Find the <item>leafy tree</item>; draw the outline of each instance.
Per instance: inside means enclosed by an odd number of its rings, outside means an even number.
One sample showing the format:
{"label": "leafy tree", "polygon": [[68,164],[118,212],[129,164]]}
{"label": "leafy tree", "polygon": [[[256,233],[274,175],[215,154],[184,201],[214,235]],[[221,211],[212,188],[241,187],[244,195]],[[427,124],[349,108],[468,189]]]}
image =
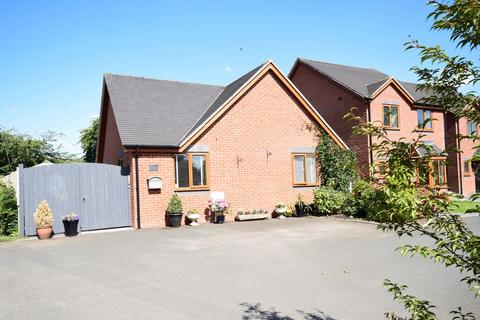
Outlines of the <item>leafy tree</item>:
{"label": "leafy tree", "polygon": [[13,234],[17,231],[17,206],[15,192],[14,188],[1,182],[0,183],[0,236],[7,236]]}
{"label": "leafy tree", "polygon": [[[404,255],[412,256],[419,255],[447,266],[452,266],[465,275],[461,281],[471,288],[475,296],[480,295],[480,237],[466,227],[460,216],[448,213],[449,197],[437,188],[432,188],[424,183],[425,173],[430,174],[430,168],[425,165],[429,157],[421,159],[412,153],[418,147],[426,147],[421,141],[420,136],[411,141],[390,141],[383,130],[372,124],[362,123],[354,129],[360,134],[368,134],[378,137],[380,142],[371,148],[388,158],[387,169],[383,177],[373,176],[373,181],[376,185],[378,195],[385,204],[385,208],[379,210],[379,214],[389,214],[389,221],[381,225],[379,229],[395,231],[400,237],[416,234],[434,241],[428,246],[405,245],[397,249]],[[465,117],[471,120],[480,121],[480,96],[475,90],[465,91],[466,87],[474,88],[480,80],[480,70],[478,64],[478,49],[480,42],[480,0],[458,0],[446,1],[430,0],[426,4],[433,6],[428,18],[433,19],[432,30],[449,32],[451,41],[465,54],[450,55],[440,46],[427,46],[414,39],[406,43],[406,48],[419,50],[422,65],[411,68],[419,78],[419,90],[427,91],[429,95],[425,102],[435,105],[441,106],[458,117]],[[386,280],[385,284],[396,300],[402,303],[408,313],[408,317],[400,317],[393,313],[385,313],[387,319],[396,320],[437,319],[433,306],[430,302],[405,293],[407,287]],[[450,312],[453,319],[475,319],[475,315],[458,309]],[[467,56],[475,58],[470,60]]]}
{"label": "leafy tree", "polygon": [[25,134],[20,133],[13,129],[4,129],[0,128],[0,175],[5,175],[15,170],[19,164],[23,164],[28,167],[36,165],[48,160],[53,163],[57,163],[72,160],[72,156],[64,151],[61,144],[58,143],[59,134],[51,131],[47,132],[37,139]]}
{"label": "leafy tree", "polygon": [[88,127],[82,130],[81,129],[80,142],[84,153],[83,157],[84,161],[89,162],[95,162],[96,154],[97,143],[99,132],[99,117],[93,119]]}
{"label": "leafy tree", "polygon": [[[411,69],[417,74],[420,83],[419,90],[425,90],[431,94],[425,101],[432,104],[440,106],[460,117],[465,117],[474,121],[480,122],[480,94],[474,89],[464,92],[463,88],[474,88],[480,80],[480,70],[478,50],[480,43],[480,0],[462,0],[446,1],[430,0],[426,3],[434,8],[428,17],[433,19],[432,30],[439,31],[445,31],[450,33],[450,39],[461,53],[454,55],[450,55],[440,45],[432,46],[423,45],[417,40],[411,40],[405,44],[407,49],[419,50],[422,66],[416,66]],[[473,160],[480,160],[480,156]]]}
{"label": "leafy tree", "polygon": [[[449,267],[453,266],[460,272],[466,274],[461,281],[471,288],[475,296],[480,295],[480,237],[467,228],[459,215],[449,213],[450,197],[438,187],[430,187],[424,176],[432,173],[428,162],[435,154],[429,145],[422,142],[422,134],[418,134],[411,140],[390,140],[384,128],[372,123],[360,122],[354,129],[355,134],[375,136],[378,142],[371,146],[373,153],[386,159],[386,169],[384,174],[380,175],[374,174],[371,178],[371,183],[375,186],[374,203],[381,204],[376,209],[381,221],[387,221],[380,225],[378,229],[393,231],[400,237],[417,235],[428,238],[434,242],[428,246],[405,245],[397,249],[404,255],[409,256],[418,255]],[[385,284],[396,300],[402,303],[410,316],[406,318],[397,316],[393,313],[385,313],[388,320],[412,320],[437,319],[433,311],[434,307],[428,300],[423,300],[404,293],[406,286],[396,284],[386,279]],[[464,313],[459,309],[451,312],[453,319],[476,319],[472,313]],[[415,151],[422,148],[427,151],[425,156],[419,157]],[[350,114],[346,118],[361,119]]]}

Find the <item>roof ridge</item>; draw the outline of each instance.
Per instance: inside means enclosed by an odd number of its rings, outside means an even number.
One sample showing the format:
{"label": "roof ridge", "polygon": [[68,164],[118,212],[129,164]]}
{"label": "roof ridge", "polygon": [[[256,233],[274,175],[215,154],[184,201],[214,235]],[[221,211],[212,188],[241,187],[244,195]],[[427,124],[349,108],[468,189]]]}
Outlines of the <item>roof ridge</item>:
{"label": "roof ridge", "polygon": [[394,79],[398,81],[398,80],[391,76],[389,76],[385,78],[376,82],[370,83],[369,83],[366,85],[367,87],[373,85],[383,82],[387,80]]}
{"label": "roof ridge", "polygon": [[415,85],[419,85],[419,83],[415,82],[406,81],[400,80],[395,78],[396,80],[402,83],[412,84]]}
{"label": "roof ridge", "polygon": [[299,57],[298,59],[301,61],[307,61],[320,63],[338,66],[351,68],[356,69],[367,70],[371,70],[384,74],[389,75],[377,69],[373,68],[369,68],[354,66],[351,65],[341,64],[329,62],[317,60],[308,59]]}
{"label": "roof ridge", "polygon": [[123,77],[125,78],[140,79],[156,81],[157,81],[186,84],[192,85],[203,86],[207,86],[221,88],[226,88],[224,87],[226,86],[201,83],[184,81],[175,80],[161,79],[156,78],[139,76],[125,75],[108,73],[104,73],[104,77],[107,76]]}

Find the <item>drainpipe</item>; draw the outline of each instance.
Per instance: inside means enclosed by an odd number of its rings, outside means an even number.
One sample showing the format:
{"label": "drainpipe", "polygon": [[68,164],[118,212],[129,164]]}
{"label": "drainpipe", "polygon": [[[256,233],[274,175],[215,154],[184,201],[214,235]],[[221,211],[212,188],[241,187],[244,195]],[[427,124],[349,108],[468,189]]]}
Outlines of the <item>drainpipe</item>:
{"label": "drainpipe", "polygon": [[139,151],[139,146],[136,147],[135,160],[135,171],[136,199],[137,222],[137,229],[141,229],[140,207],[140,199],[139,180],[139,167],[138,163]]}
{"label": "drainpipe", "polygon": [[[368,136],[369,158],[369,165],[373,165],[374,160],[373,157],[373,152],[371,147],[373,143],[372,137],[370,133]],[[368,99],[366,99],[367,105],[367,122],[371,123],[371,107],[370,100]],[[369,170],[369,176],[370,174],[370,167]]]}
{"label": "drainpipe", "polygon": [[462,174],[463,164],[461,161],[461,152],[457,151],[462,149],[460,149],[460,136],[459,121],[457,118],[455,121],[456,133],[456,137],[455,137],[457,152],[456,150],[457,156],[458,170],[459,193],[459,194],[463,194],[463,178],[462,180],[463,175]]}

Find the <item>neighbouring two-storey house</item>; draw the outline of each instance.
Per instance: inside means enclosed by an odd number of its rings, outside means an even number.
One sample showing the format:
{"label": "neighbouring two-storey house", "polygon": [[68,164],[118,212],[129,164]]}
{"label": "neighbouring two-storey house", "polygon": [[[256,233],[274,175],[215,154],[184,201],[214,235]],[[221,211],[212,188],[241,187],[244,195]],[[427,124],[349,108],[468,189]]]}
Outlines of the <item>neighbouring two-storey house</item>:
{"label": "neighbouring two-storey house", "polygon": [[[348,66],[298,58],[290,72],[289,77],[292,81],[351,149],[356,152],[361,170],[365,174],[369,174],[369,165],[374,164],[381,172],[383,159],[370,152],[369,146],[377,142],[374,137],[354,135],[353,130],[354,123],[342,119],[345,114],[356,108],[355,113],[365,121],[376,123],[383,126],[391,139],[411,138],[421,131],[425,143],[431,145],[434,155],[430,154],[432,173],[429,178],[429,183],[458,193],[469,194],[479,190],[479,170],[476,164],[468,161],[475,151],[473,147],[475,142],[470,139],[459,140],[458,134],[470,134],[478,129],[478,125],[462,119],[458,120],[452,115],[447,115],[442,108],[425,103],[426,92],[417,90],[416,84],[397,80],[389,75],[374,69]],[[464,152],[460,154],[454,151],[449,151],[451,147],[458,147]],[[417,150],[420,156],[424,155],[425,150]]]}

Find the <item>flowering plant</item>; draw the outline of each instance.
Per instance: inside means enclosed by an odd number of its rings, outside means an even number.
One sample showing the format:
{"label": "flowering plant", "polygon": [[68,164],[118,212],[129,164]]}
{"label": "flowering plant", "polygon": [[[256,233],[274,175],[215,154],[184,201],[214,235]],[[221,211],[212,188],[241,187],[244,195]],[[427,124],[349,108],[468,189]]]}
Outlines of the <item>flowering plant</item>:
{"label": "flowering plant", "polygon": [[275,207],[275,212],[280,215],[282,215],[286,213],[287,211],[287,205],[285,203],[281,202],[279,203],[277,203]]}
{"label": "flowering plant", "polygon": [[211,207],[211,211],[217,214],[223,214],[226,210],[228,207],[228,206],[225,200],[223,199],[219,200],[216,200],[212,202]]}
{"label": "flowering plant", "polygon": [[73,212],[69,214],[62,217],[62,221],[76,221],[80,220],[80,219],[79,215],[78,215]]}

